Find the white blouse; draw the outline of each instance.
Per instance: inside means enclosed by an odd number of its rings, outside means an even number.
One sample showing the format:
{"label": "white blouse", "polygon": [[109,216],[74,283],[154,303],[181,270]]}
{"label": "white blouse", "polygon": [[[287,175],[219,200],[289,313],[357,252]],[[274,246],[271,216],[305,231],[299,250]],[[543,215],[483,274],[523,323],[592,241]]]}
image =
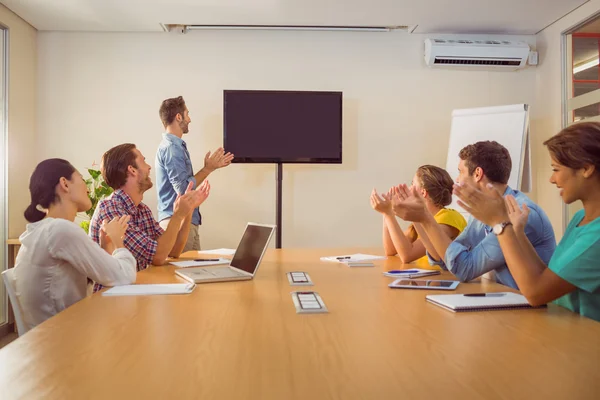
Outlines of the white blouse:
{"label": "white blouse", "polygon": [[87,277],[105,286],[114,286],[134,283],[136,278],[136,261],[132,254],[125,248],[116,249],[111,256],[88,237],[81,227],[70,221],[63,219],[46,218],[38,222],[28,224],[26,231],[19,237],[21,244],[14,269],[16,293],[23,315],[24,326],[29,330],[85,297],[87,292]]}

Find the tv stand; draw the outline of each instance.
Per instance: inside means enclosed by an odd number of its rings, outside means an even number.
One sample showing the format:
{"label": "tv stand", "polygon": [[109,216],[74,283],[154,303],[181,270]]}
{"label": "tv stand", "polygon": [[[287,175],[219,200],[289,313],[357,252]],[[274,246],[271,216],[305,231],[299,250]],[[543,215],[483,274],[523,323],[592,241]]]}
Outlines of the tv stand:
{"label": "tv stand", "polygon": [[281,250],[282,234],[282,192],[283,170],[283,163],[277,163],[276,182],[276,238],[276,248]]}

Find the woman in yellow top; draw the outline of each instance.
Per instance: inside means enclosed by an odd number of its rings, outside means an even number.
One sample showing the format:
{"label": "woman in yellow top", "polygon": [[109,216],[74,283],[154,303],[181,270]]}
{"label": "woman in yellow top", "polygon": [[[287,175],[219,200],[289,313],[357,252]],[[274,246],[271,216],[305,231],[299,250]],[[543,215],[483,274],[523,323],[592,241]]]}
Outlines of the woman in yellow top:
{"label": "woman in yellow top", "polygon": [[[453,181],[446,170],[432,165],[424,165],[419,167],[413,179],[412,185],[416,187],[421,193],[426,202],[428,210],[442,227],[445,233],[453,240],[463,231],[467,223],[461,214],[455,210],[444,208],[452,202]],[[396,188],[392,187],[387,193],[380,196],[374,188],[370,199],[372,208],[383,214],[383,244],[387,256],[397,255],[405,263],[415,262],[420,268],[431,269],[440,269],[439,267],[429,265],[425,248],[414,225],[410,225],[407,231],[403,232],[392,209],[391,196]],[[436,254],[430,254],[437,259],[442,259]]]}

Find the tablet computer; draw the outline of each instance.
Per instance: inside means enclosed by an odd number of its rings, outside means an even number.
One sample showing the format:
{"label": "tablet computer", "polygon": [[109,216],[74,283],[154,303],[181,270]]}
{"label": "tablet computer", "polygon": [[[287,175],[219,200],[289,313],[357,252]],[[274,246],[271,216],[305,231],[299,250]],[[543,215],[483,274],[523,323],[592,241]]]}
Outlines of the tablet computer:
{"label": "tablet computer", "polygon": [[433,290],[455,290],[459,283],[459,281],[443,280],[418,280],[402,279],[398,279],[387,286],[394,288],[418,289]]}

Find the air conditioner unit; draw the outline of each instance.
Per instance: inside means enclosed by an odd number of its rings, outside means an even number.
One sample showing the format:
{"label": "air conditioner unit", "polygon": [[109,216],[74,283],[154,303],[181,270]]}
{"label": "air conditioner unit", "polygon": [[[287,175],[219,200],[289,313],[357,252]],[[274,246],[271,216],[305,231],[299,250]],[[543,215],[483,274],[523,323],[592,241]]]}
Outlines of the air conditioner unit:
{"label": "air conditioner unit", "polygon": [[428,66],[435,67],[460,67],[464,68],[479,67],[509,70],[514,70],[526,66],[530,50],[529,46],[526,42],[516,41],[494,40],[469,40],[465,39],[461,40],[437,39],[425,39],[425,61]]}

